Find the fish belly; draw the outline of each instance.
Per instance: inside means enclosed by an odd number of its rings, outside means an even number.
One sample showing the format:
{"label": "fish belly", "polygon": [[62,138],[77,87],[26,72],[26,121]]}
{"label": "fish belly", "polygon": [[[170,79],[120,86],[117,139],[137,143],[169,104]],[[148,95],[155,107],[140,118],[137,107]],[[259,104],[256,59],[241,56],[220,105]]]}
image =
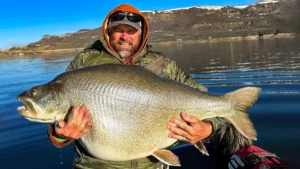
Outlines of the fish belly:
{"label": "fish belly", "polygon": [[169,146],[176,142],[176,140],[167,137],[169,132],[166,128],[169,119],[179,113],[171,110],[164,110],[148,107],[144,105],[137,105],[133,103],[118,103],[124,106],[122,107],[101,107],[96,108],[102,112],[106,112],[106,115],[102,116],[100,112],[96,113],[97,114],[92,113],[92,119],[93,127],[91,131],[82,137],[80,143],[87,149],[89,153],[98,158],[107,160],[118,161],[122,161],[135,159],[151,155],[155,150],[164,148]]}

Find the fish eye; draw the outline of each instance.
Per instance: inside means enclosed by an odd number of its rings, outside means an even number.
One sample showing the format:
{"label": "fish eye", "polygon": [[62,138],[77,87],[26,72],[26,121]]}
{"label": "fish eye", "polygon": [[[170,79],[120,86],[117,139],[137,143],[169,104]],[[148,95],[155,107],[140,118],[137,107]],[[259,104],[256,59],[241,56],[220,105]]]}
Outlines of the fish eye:
{"label": "fish eye", "polygon": [[30,91],[30,95],[33,97],[37,96],[36,95],[36,90],[35,89],[31,89]]}

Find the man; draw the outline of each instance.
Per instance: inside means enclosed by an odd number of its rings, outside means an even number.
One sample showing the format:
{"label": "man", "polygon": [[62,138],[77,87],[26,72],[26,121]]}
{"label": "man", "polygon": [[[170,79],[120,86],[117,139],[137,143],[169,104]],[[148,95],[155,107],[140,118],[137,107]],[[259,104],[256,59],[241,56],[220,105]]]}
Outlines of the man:
{"label": "man", "polygon": [[[180,82],[203,91],[208,91],[205,87],[199,84],[187,74],[182,71],[174,62],[167,58],[161,53],[151,51],[146,47],[149,29],[147,20],[143,14],[133,7],[128,5],[120,5],[111,11],[105,19],[102,26],[103,36],[93,44],[77,55],[69,65],[67,71],[78,68],[83,67],[102,64],[132,64],[144,66],[154,62],[158,59],[162,57],[165,68],[163,72],[163,76]],[[152,169],[165,167],[162,163],[150,156],[145,158],[122,162],[108,161],[94,158],[84,150],[76,140],[78,139],[93,126],[89,120],[90,114],[85,106],[74,105],[70,112],[69,118],[66,121],[62,120],[50,126],[48,132],[51,142],[58,147],[63,147],[75,140],[76,150],[77,156],[75,160],[74,168],[90,169],[105,168],[103,169],[114,168],[137,168]],[[177,112],[181,114],[181,119],[171,118],[170,123],[167,127],[170,131],[169,137],[186,141],[192,144],[202,141],[209,141],[212,136],[215,136],[222,146],[226,147],[230,147],[230,153],[234,152],[243,146],[250,145],[251,141],[245,138],[228,141],[222,134],[222,130],[219,126],[225,128],[232,127],[226,121],[214,118],[203,121],[182,112]],[[226,151],[226,148],[221,149]]]}

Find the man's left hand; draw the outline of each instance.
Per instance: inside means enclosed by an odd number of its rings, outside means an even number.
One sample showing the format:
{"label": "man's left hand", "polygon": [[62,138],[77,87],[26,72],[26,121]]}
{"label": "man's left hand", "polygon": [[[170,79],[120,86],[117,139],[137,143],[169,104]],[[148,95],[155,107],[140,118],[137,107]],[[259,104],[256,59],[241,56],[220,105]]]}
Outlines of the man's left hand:
{"label": "man's left hand", "polygon": [[169,133],[168,137],[189,142],[192,144],[198,143],[196,142],[200,141],[205,140],[211,136],[212,132],[212,124],[209,122],[204,122],[195,117],[182,112],[180,116],[182,120],[172,117],[170,120],[171,123],[167,125],[167,129],[168,129],[172,132],[170,133]]}

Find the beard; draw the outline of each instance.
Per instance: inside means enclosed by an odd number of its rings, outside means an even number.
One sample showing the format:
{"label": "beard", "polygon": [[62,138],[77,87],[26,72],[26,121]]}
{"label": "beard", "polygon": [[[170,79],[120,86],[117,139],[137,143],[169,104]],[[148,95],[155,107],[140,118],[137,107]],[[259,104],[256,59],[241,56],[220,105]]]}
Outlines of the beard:
{"label": "beard", "polygon": [[[121,58],[129,57],[131,56],[138,50],[139,46],[138,44],[134,45],[131,43],[133,42],[123,41],[121,40],[115,43],[111,43],[111,45],[114,50],[115,51],[119,54]],[[129,43],[129,44],[133,46],[130,49],[131,50],[125,49],[120,49],[118,45],[121,43]]]}

